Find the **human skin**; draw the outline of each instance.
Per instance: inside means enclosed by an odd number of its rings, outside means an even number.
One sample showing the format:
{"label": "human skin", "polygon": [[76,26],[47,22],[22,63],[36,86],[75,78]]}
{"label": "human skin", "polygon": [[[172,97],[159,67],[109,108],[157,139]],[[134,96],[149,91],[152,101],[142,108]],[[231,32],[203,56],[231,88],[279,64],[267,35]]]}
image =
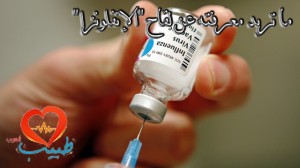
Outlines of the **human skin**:
{"label": "human skin", "polygon": [[[128,109],[129,103],[134,94],[140,91],[140,86],[132,75],[132,69],[135,61],[146,39],[144,21],[146,17],[155,16],[157,7],[149,1],[139,1],[135,5],[145,9],[145,15],[140,18],[140,26],[136,27],[132,26],[127,33],[122,36],[103,42],[86,46],[64,48],[50,53],[6,83],[0,89],[0,135],[1,139],[19,134],[19,125],[23,114],[28,110],[34,108],[41,109],[49,105],[58,106],[66,112],[68,119],[68,135],[76,138],[76,146],[77,152],[84,148],[88,137],[93,137],[93,156],[82,160],[76,158],[68,157],[53,161],[36,161],[29,164],[25,161],[17,158],[15,152],[4,140],[0,142],[0,163],[6,167],[65,167],[71,165],[75,167],[100,167],[109,162],[119,162],[130,140],[135,138],[142,121],[132,115]],[[194,124],[195,120],[210,114],[238,106],[244,103],[249,93],[251,86],[251,78],[248,66],[244,59],[235,54],[222,54],[225,50],[229,48],[234,39],[236,28],[232,27],[224,30],[221,35],[216,36],[210,55],[204,58],[197,71],[195,86],[190,96],[184,101],[168,103],[168,112],[162,124],[146,124],[141,139],[143,146],[139,160],[140,166],[164,166],[169,167],[182,162],[189,156],[195,145],[195,135]],[[235,16],[231,11],[221,6],[206,6],[193,11],[198,16],[210,10],[214,10],[219,20],[219,26]]]}

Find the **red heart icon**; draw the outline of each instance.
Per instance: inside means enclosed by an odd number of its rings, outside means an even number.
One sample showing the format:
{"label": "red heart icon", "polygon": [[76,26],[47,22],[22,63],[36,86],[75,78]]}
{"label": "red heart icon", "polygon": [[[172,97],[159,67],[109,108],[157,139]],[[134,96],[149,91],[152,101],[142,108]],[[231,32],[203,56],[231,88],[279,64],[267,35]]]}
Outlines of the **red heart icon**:
{"label": "red heart icon", "polygon": [[[41,111],[38,109],[32,109],[26,112],[23,116],[21,120],[20,126],[23,133],[28,139],[34,142],[45,145],[46,147],[50,147],[52,143],[61,137],[67,127],[67,118],[65,112],[59,108],[55,106],[47,106]],[[43,120],[44,118],[44,116],[48,113],[55,113],[58,117],[58,121],[57,126],[55,131],[49,140],[49,142],[47,142],[34,132],[31,128],[29,124],[29,122],[30,118],[36,115],[40,116]]]}

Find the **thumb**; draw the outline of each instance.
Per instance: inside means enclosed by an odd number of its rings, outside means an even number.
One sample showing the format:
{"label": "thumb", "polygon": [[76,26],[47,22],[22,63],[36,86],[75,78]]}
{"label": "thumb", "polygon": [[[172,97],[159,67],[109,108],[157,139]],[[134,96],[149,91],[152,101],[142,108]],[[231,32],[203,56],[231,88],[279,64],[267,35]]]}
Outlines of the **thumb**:
{"label": "thumb", "polygon": [[[80,97],[83,97],[81,93],[85,93],[84,97],[97,97],[100,95],[104,96],[113,92],[127,91],[130,88],[136,88],[137,82],[133,79],[132,72],[133,65],[147,38],[145,31],[146,24],[145,21],[146,17],[154,16],[156,12],[156,7],[153,3],[146,1],[139,1],[132,7],[132,11],[137,6],[144,9],[144,15],[139,17],[139,26],[132,25],[126,33],[122,36],[103,42],[99,44],[89,45],[83,48],[76,47],[66,48],[50,53],[35,66],[31,68],[30,74],[36,78],[36,76],[41,76],[41,78],[45,78],[45,74],[47,74],[47,81],[42,81],[48,84],[55,84],[55,87],[59,86],[63,87],[55,90],[62,90],[64,94],[69,94],[80,93]],[[52,82],[55,78],[56,83]],[[69,86],[66,90],[65,86]]]}
{"label": "thumb", "polygon": [[147,38],[145,31],[146,27],[146,23],[145,21],[147,17],[151,17],[155,15],[157,7],[151,2],[149,1],[139,1],[132,7],[131,11],[137,6],[144,9],[144,15],[139,17],[139,26],[131,26],[127,35],[124,37],[122,45],[121,60],[123,68],[128,67],[128,68],[132,68],[132,66],[134,63]]}
{"label": "thumb", "polygon": [[[146,23],[145,21],[147,17],[150,17],[155,16],[157,7],[151,2],[149,1],[139,1],[132,7],[131,11],[138,6],[139,8],[143,8],[144,10],[144,15],[138,17],[139,26],[133,26],[133,25],[130,27],[128,32],[121,38],[120,47],[121,48],[115,47],[115,49],[119,54],[115,55],[117,56],[116,61],[116,67],[115,74],[111,76],[115,79],[116,79],[114,84],[125,90],[129,88],[133,88],[134,84],[135,83],[137,83],[133,80],[132,80],[134,83],[130,82],[129,81],[128,79],[133,79],[132,72],[133,67],[136,60],[139,54],[142,49],[144,44],[147,39],[146,32],[145,34],[146,27]],[[121,82],[123,81],[127,81],[126,83]]]}

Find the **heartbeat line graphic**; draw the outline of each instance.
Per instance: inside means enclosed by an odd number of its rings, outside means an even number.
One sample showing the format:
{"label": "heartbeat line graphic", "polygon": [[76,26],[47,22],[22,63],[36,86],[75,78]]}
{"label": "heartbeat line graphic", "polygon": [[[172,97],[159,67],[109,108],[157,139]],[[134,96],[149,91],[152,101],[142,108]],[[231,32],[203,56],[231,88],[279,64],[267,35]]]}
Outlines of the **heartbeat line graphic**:
{"label": "heartbeat line graphic", "polygon": [[57,129],[55,128],[51,128],[49,125],[48,127],[44,121],[41,125],[41,126],[38,125],[34,128],[30,128],[33,130],[37,130],[40,132],[38,133],[43,133],[43,130],[45,134],[53,132],[53,131]]}

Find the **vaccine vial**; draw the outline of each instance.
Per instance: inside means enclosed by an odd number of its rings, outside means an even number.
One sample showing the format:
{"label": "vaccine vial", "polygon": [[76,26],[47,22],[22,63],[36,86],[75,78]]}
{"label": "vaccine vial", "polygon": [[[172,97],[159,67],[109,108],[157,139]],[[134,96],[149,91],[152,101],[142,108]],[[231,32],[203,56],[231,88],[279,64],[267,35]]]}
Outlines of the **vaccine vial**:
{"label": "vaccine vial", "polygon": [[[141,83],[142,87],[141,93],[136,94],[133,98],[129,106],[130,111],[138,117],[152,123],[161,123],[163,120],[167,110],[166,105],[168,101],[176,101],[183,100],[191,93],[195,80],[196,72],[202,57],[208,54],[212,44],[214,35],[211,28],[202,26],[196,23],[186,26],[184,33],[179,34],[174,31],[174,29],[166,26],[160,26],[157,22],[151,32],[156,33],[163,32],[164,36],[160,38],[148,38],[134,65],[133,72],[135,78]],[[176,23],[180,17],[185,18],[188,16],[192,16],[196,19],[198,18],[186,10],[175,8],[168,8],[168,10],[172,12],[173,23]]]}

